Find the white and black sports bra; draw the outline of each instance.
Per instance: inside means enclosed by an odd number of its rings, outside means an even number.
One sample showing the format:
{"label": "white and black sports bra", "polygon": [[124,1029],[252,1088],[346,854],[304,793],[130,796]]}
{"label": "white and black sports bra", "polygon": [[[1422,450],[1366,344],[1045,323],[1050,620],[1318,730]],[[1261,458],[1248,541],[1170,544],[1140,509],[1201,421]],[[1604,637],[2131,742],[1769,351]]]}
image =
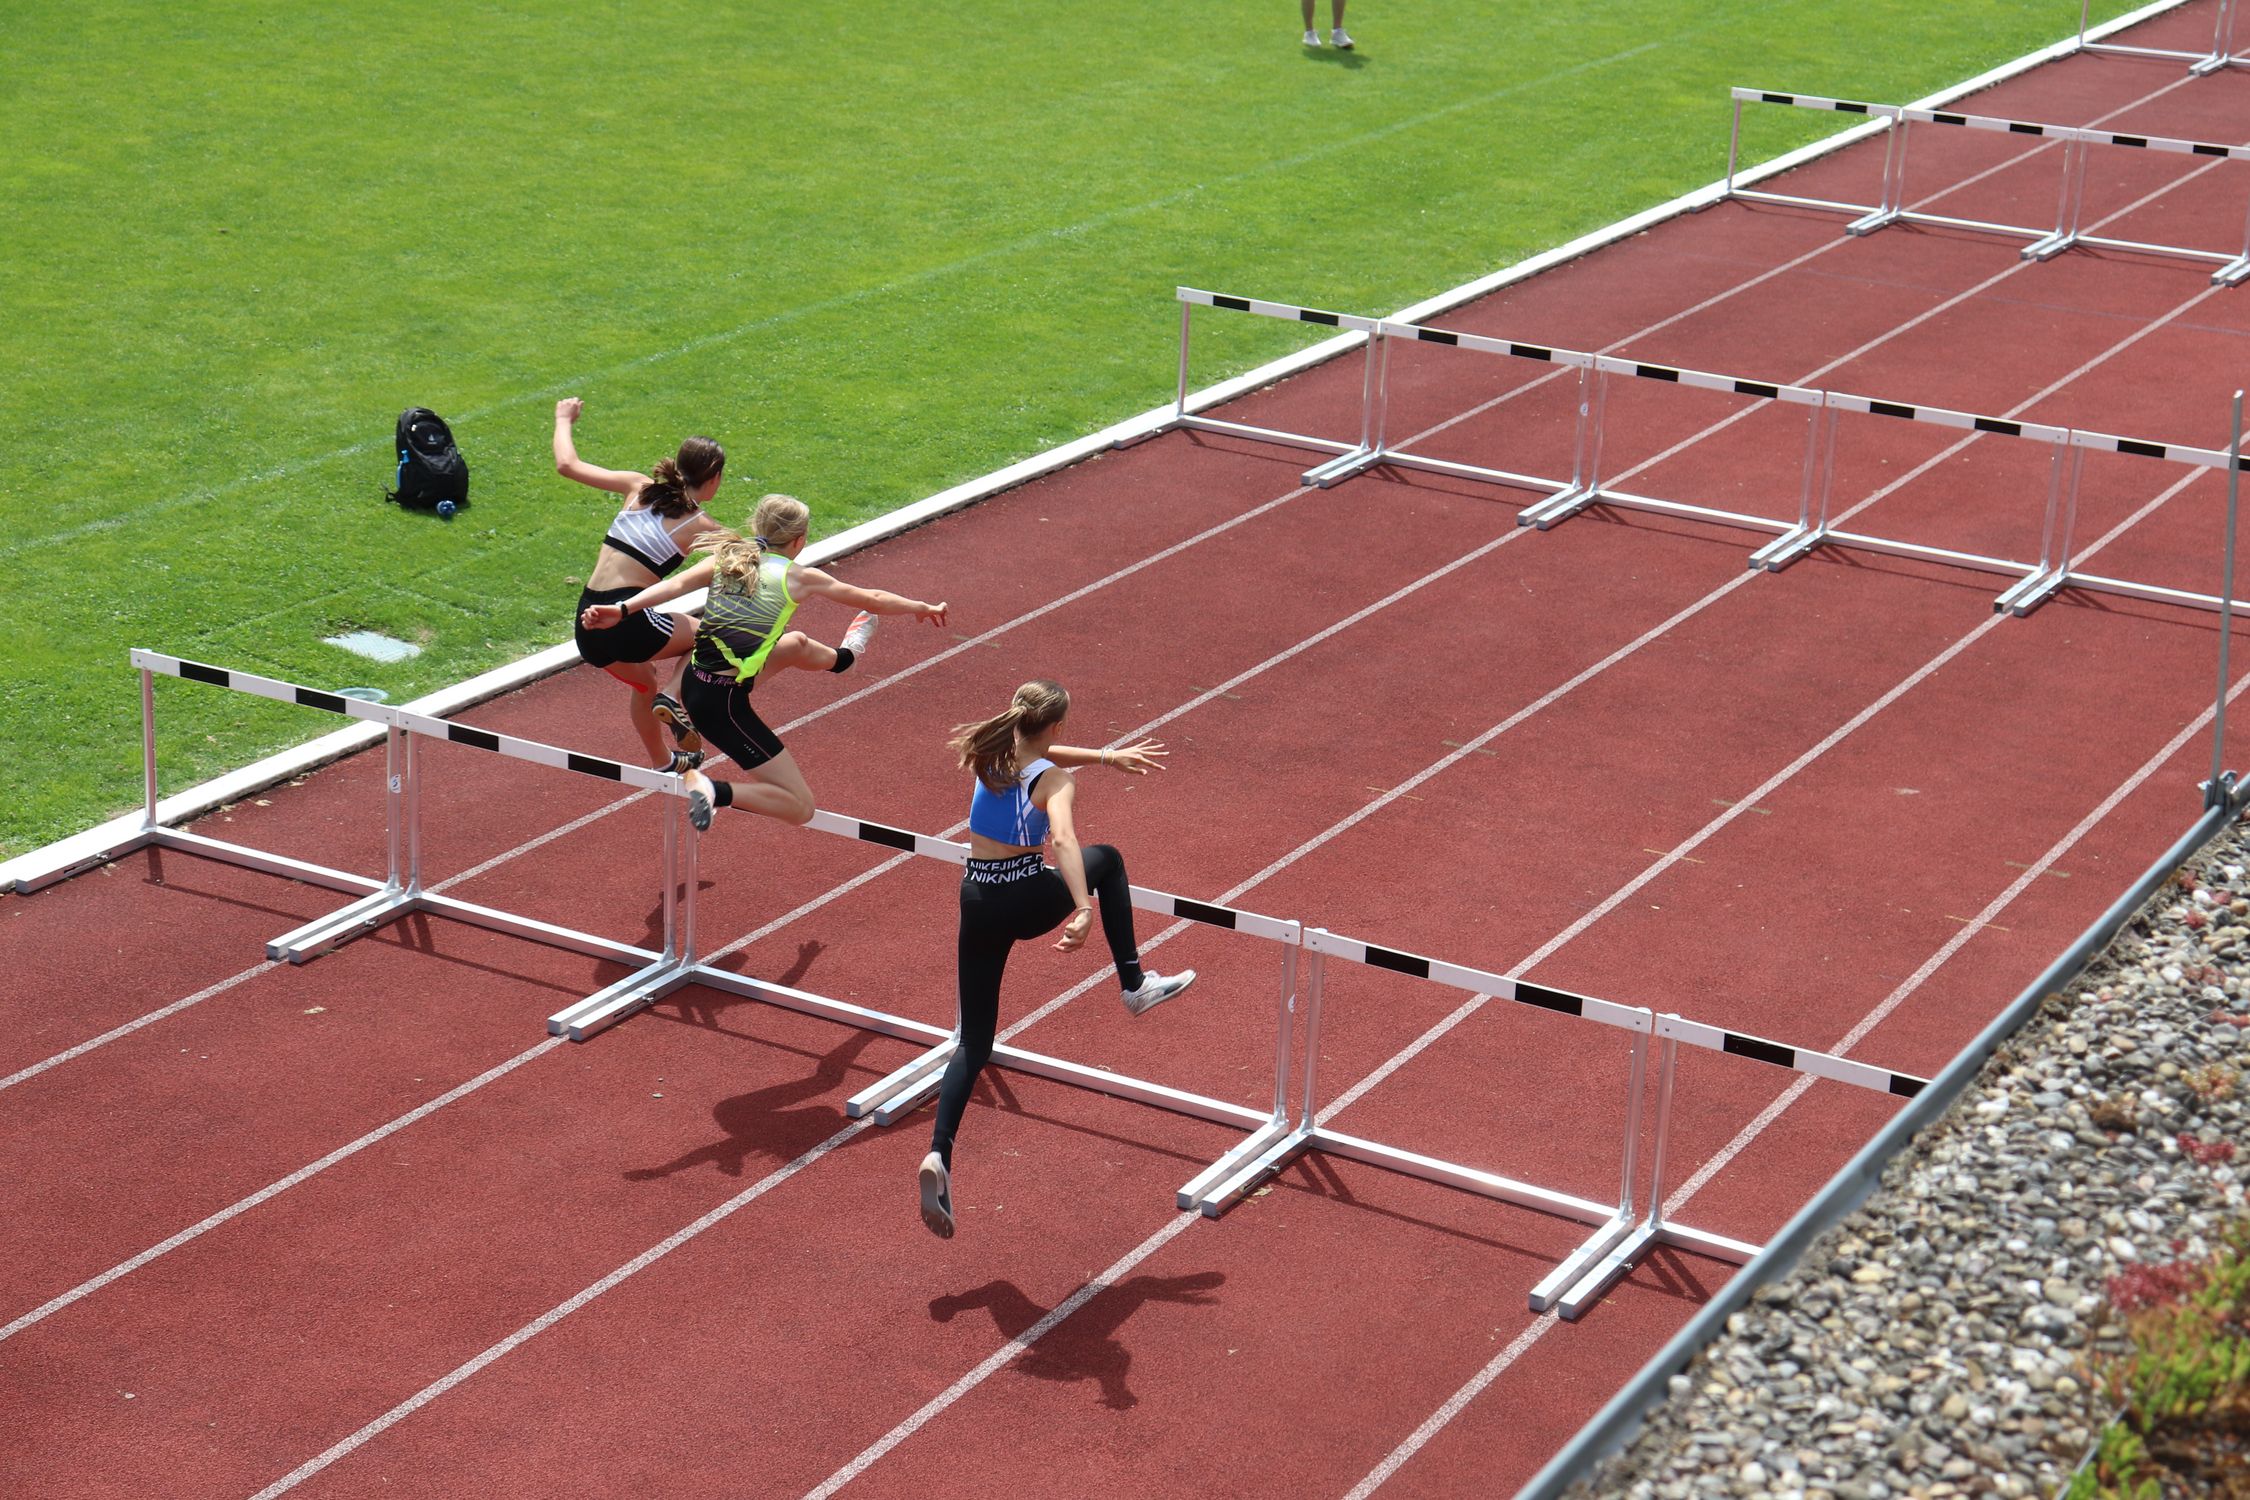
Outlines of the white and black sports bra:
{"label": "white and black sports bra", "polygon": [[[626,507],[617,512],[604,538],[604,544],[639,563],[661,579],[678,568],[685,554],[673,532],[655,511],[638,507]],[[680,520],[695,518],[693,512]]]}

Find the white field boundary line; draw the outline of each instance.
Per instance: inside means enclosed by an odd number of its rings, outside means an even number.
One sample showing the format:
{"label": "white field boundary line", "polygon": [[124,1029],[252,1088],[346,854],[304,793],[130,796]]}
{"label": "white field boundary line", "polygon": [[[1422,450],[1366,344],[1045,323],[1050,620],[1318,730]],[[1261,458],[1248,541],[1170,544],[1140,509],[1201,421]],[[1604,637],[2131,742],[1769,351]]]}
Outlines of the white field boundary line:
{"label": "white field boundary line", "polygon": [[[986,643],[1015,628],[1185,550],[1309,493],[1307,488],[1300,485],[1289,492],[1114,572],[1069,594],[942,651],[933,656],[779,726],[777,733],[787,734],[821,716],[856,701],[920,671]],[[50,1068],[172,1014],[273,966],[270,962],[247,969],[209,989],[133,1020],[17,1073],[0,1079],[0,1091]],[[1603,346],[1601,352],[1611,352],[1705,311],[1835,249],[1849,241],[1834,238],[1780,265],[1759,273],[1678,312]],[[438,894],[590,825],[599,819],[642,800],[646,794],[635,791],[434,884],[430,889]],[[1513,400],[1558,377],[1559,371],[1551,370],[1526,383],[1493,397],[1466,412],[1446,419],[1404,440],[1411,445]],[[705,956],[707,961],[722,957],[756,941],[821,903],[817,900]],[[1208,694],[1127,734],[1117,744],[1146,733],[1193,707],[1255,675],[1255,670],[1230,679]],[[837,896],[905,862],[905,856],[882,864],[828,895]],[[2006,169],[2006,163],[1990,168],[1943,191],[1953,191],[1991,173]],[[2136,105],[2177,86],[2176,82],[2136,101]],[[229,794],[230,801],[257,788],[251,786]],[[0,867],[0,890],[6,889],[5,867]],[[947,831],[947,837],[965,827],[965,822]],[[1269,661],[1268,666],[1286,659],[1285,655]],[[120,820],[138,827],[138,819]],[[171,804],[160,804],[160,813]],[[168,814],[159,821],[173,821]],[[1354,622],[1367,612],[1351,617]],[[436,710],[418,709],[436,715]],[[715,764],[724,764],[723,756]]]}
{"label": "white field boundary line", "polygon": [[[852,1124],[793,1164],[705,1216],[563,1304],[512,1334],[301,1467],[260,1495],[277,1495],[369,1441],[497,1359],[724,1217],[846,1140],[870,1122],[863,1120]],[[842,1487],[1060,1323],[1195,1221],[1184,1216],[1175,1218],[1097,1278],[1084,1284],[1031,1328],[1014,1337],[811,1493],[823,1497]],[[1362,809],[1294,849],[1221,897],[1229,903],[1460,761],[1587,680],[1755,578],[1747,570],[1687,608],[1443,758]],[[1678,860],[1677,856],[1712,836],[1801,769],[2005,620],[1994,614],[1760,788],[1720,814],[1671,855],[1655,863],[1588,916],[1568,928],[1519,965],[1519,971],[1535,965]],[[1354,1101],[1436,1038],[1425,1034],[1321,1112],[1323,1121]],[[730,950],[780,927],[800,914],[905,863],[912,856],[899,854],[731,946]],[[1112,971],[1106,965],[1006,1030],[1009,1038],[1093,987]],[[1153,949],[1191,924],[1177,921],[1142,945],[1144,952]],[[1447,1030],[1485,1001],[1479,995],[1457,1010],[1442,1026]],[[1476,550],[1479,556],[1520,531],[1512,531]],[[1329,627],[1322,637],[1346,628],[1348,621]],[[1284,658],[1313,644],[1309,640],[1283,654]],[[1126,732],[1125,739],[1146,733],[1146,727]],[[1199,701],[1207,701],[1222,689],[1206,691]],[[1266,668],[1259,667],[1241,675],[1245,678]],[[1526,1348],[1536,1338],[1521,1340]]]}
{"label": "white field boundary line", "polygon": [[[1165,427],[1175,414],[1173,403],[1168,403],[956,486],[806,548],[805,562],[820,565]],[[368,746],[382,738],[375,726],[356,726],[328,734],[158,801],[157,822],[174,826]],[[1392,321],[1419,321],[1635,235],[1666,220],[1724,200],[1723,178],[1548,251],[1392,313]],[[442,718],[577,664],[575,643],[566,642],[402,705],[412,711]],[[128,839],[144,825],[138,810],[0,863],[0,892],[13,891],[15,883],[76,865],[100,850]],[[1357,349],[1365,335],[1347,333],[1196,391],[1188,400],[1192,412],[1216,406]],[[2079,50],[2076,34],[1911,103],[1930,109],[1984,89]],[[1869,121],[1736,174],[1736,183],[1753,185],[1865,140],[1884,126]],[[2095,41],[2183,4],[2188,0],[2156,0],[2087,33]]]}

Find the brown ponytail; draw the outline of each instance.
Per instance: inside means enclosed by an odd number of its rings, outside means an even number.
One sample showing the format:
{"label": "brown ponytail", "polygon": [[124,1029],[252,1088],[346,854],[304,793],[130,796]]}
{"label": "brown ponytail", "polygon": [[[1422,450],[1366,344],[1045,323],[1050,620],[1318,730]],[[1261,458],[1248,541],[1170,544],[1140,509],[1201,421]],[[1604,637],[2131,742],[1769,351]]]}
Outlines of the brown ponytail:
{"label": "brown ponytail", "polygon": [[950,745],[961,768],[970,770],[989,791],[1002,794],[1013,788],[1020,772],[1016,760],[1016,734],[1037,734],[1063,721],[1071,702],[1066,690],[1050,680],[1035,680],[1018,687],[1007,710],[982,722],[956,725]]}
{"label": "brown ponytail", "polygon": [[696,436],[683,441],[675,458],[660,459],[654,468],[654,482],[641,490],[637,498],[642,506],[666,520],[680,519],[693,513],[698,506],[692,492],[723,472],[725,460],[724,449],[710,437]]}

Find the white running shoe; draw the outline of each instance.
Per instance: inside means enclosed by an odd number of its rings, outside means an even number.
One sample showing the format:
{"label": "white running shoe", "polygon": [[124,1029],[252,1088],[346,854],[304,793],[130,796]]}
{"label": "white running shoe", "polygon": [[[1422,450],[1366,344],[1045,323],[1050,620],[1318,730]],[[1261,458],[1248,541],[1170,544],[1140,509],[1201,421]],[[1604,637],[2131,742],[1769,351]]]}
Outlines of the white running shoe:
{"label": "white running shoe", "polygon": [[1321,46],[1321,41],[1317,31],[1309,29],[1304,32],[1303,45],[1316,49]]}
{"label": "white running shoe", "polygon": [[1185,969],[1172,976],[1162,976],[1145,971],[1142,985],[1136,990],[1125,991],[1121,996],[1124,1006],[1131,1015],[1140,1016],[1164,1001],[1185,991],[1197,977],[1194,969]]}
{"label": "white running shoe", "polygon": [[864,610],[855,617],[839,644],[839,649],[850,650],[856,658],[863,655],[874,637],[881,618]]}
{"label": "white running shoe", "polygon": [[713,784],[700,770],[690,769],[685,774],[690,822],[699,833],[708,831],[712,824],[715,805],[712,794]]}
{"label": "white running shoe", "polygon": [[1339,50],[1353,50],[1354,42],[1347,32],[1341,27],[1335,27],[1332,32],[1332,43]]}
{"label": "white running shoe", "polygon": [[951,1206],[949,1174],[941,1158],[933,1151],[926,1156],[919,1170],[920,1215],[926,1227],[940,1239],[951,1239],[955,1232],[955,1222]]}

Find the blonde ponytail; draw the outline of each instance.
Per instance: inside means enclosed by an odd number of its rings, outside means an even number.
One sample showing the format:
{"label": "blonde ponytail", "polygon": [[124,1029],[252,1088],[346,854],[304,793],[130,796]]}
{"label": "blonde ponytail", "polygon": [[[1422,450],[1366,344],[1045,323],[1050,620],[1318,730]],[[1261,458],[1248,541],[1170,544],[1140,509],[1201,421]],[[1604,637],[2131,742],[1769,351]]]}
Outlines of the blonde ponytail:
{"label": "blonde ponytail", "polygon": [[1016,756],[1017,733],[1037,734],[1060,723],[1070,708],[1068,691],[1050,680],[1033,680],[1016,689],[1008,709],[982,722],[956,725],[950,745],[961,768],[971,771],[990,792],[1004,793],[1014,787],[1020,771]]}
{"label": "blonde ponytail", "polygon": [[809,525],[809,508],[793,497],[771,493],[761,499],[750,517],[751,536],[721,528],[699,534],[692,544],[693,550],[711,552],[715,573],[745,584],[753,580],[765,554],[806,535]]}

